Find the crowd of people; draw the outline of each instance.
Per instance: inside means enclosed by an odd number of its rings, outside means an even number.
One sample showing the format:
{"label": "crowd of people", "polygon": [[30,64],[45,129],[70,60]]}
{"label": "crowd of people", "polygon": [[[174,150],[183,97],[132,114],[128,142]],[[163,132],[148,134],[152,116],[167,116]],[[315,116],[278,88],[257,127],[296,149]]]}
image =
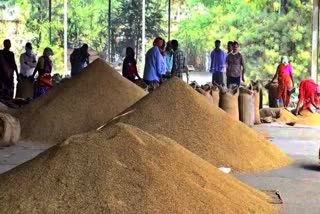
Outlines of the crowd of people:
{"label": "crowd of people", "polygon": [[[46,93],[51,89],[52,85],[52,76],[51,76],[53,65],[51,58],[54,54],[51,48],[47,47],[43,50],[43,54],[38,59],[33,51],[32,43],[27,42],[25,46],[25,52],[20,55],[20,72],[18,72],[18,68],[15,59],[14,53],[10,50],[11,46],[11,41],[7,38],[3,43],[4,48],[0,52],[0,100],[10,100],[14,98],[14,74],[16,74],[18,84],[25,81],[31,81],[33,84],[33,98],[36,98]],[[71,76],[74,76],[81,72],[84,67],[89,64],[88,44],[84,44],[82,47],[74,49],[70,57],[71,67]]]}
{"label": "crowd of people", "polygon": [[133,48],[129,47],[126,50],[126,56],[123,63],[122,72],[123,76],[130,80],[134,82],[138,79],[142,79],[148,86],[149,89],[154,89],[160,85],[163,81],[165,79],[172,77],[177,77],[181,79],[186,68],[185,63],[185,57],[183,51],[179,48],[179,44],[177,40],[173,40],[166,42],[162,37],[156,37],[153,42],[153,47],[148,50],[145,56],[145,62],[144,69],[143,78],[140,77],[138,73],[136,64],[135,55]]}
{"label": "crowd of people", "polygon": [[[20,55],[20,73],[16,63],[14,53],[10,50],[11,46],[10,39],[3,40],[3,48],[0,52],[0,100],[7,100],[13,99],[14,93],[14,75],[16,75],[18,81],[32,81],[34,86],[33,92],[33,98],[36,98],[48,92],[52,86],[52,79],[51,75],[53,64],[51,57],[54,54],[51,48],[47,47],[43,50],[43,54],[38,59],[33,50],[32,44],[28,41],[25,46],[25,52]],[[178,40],[173,40],[166,42],[162,37],[156,37],[153,42],[153,46],[145,53],[145,61],[143,77],[141,78],[137,69],[137,63],[134,50],[131,46],[126,48],[126,55],[123,62],[122,73],[124,77],[133,82],[141,80],[152,90],[159,86],[166,78],[176,77],[182,79],[183,73],[186,72],[185,57],[184,52],[180,49]],[[229,41],[227,44],[227,53],[221,49],[221,40],[215,40],[215,46],[210,55],[211,62],[209,71],[212,73],[212,83],[217,85],[229,87],[231,85],[240,86],[245,80],[244,76],[245,72],[244,60],[239,50],[240,44],[236,41]],[[278,82],[277,105],[287,107],[289,106],[291,94],[295,92],[293,74],[293,69],[287,56],[283,56],[271,81],[272,82]],[[312,106],[320,111],[320,86],[311,79],[301,80],[299,87],[299,100],[296,107],[296,115],[305,109],[311,110]],[[71,77],[78,75],[89,62],[88,44],[83,44],[82,47],[74,49],[70,56],[71,70]]]}

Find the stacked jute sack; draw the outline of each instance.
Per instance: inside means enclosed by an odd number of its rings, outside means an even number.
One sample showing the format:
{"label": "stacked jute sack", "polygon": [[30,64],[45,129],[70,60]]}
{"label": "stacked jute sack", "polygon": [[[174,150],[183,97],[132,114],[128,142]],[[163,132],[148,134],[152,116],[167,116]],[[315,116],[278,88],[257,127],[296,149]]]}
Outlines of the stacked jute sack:
{"label": "stacked jute sack", "polygon": [[213,105],[218,107],[219,105],[219,90],[218,86],[214,85],[210,83],[208,83],[204,85],[199,85],[194,81],[189,85],[193,88],[198,92],[206,97],[210,103],[214,104]]}
{"label": "stacked jute sack", "polygon": [[218,106],[231,116],[234,120],[239,120],[249,126],[253,126],[255,124],[260,124],[260,111],[262,98],[261,97],[262,93],[261,88],[258,82],[253,82],[247,87],[242,86],[238,88],[235,86],[230,88],[226,88],[208,83],[204,85],[200,86],[195,82],[193,82],[189,85],[200,93],[208,98],[208,100],[216,106]]}

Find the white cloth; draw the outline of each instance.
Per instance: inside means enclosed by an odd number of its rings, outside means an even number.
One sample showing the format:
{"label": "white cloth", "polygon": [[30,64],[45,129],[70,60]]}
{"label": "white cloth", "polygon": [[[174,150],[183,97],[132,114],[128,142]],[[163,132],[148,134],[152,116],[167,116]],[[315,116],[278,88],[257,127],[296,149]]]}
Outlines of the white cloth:
{"label": "white cloth", "polygon": [[23,75],[28,77],[32,75],[37,63],[36,56],[35,54],[31,53],[31,54],[29,57],[26,53],[22,53],[20,57],[20,73]]}

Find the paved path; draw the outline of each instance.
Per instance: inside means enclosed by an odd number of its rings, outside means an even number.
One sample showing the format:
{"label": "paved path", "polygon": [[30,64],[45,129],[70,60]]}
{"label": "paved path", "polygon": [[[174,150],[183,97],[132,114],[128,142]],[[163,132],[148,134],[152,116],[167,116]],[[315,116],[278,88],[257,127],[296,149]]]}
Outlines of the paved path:
{"label": "paved path", "polygon": [[0,147],[0,174],[13,168],[16,166],[21,164],[31,159],[43,151],[50,147],[50,145],[28,142],[19,142],[19,143],[13,146],[7,147]]}
{"label": "paved path", "polygon": [[250,185],[259,189],[279,190],[281,196],[284,202],[282,209],[282,213],[295,214],[301,214],[305,213],[310,214],[320,214],[320,167],[318,157],[318,153],[320,145],[320,128],[316,127],[293,127],[274,125],[262,125],[254,127],[255,129],[269,134],[272,142],[280,148],[295,160],[294,164],[287,167],[262,173],[254,174],[242,174],[236,175],[237,178]]}

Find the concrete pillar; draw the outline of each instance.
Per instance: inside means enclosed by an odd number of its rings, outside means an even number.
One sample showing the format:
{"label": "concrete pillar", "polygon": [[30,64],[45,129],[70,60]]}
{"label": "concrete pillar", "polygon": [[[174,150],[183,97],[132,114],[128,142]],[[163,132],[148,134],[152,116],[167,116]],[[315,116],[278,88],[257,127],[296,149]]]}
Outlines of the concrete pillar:
{"label": "concrete pillar", "polygon": [[313,10],[312,29],[312,53],[311,72],[311,78],[316,82],[317,82],[318,76],[318,53],[319,47],[318,49],[319,33],[319,0],[313,0]]}

